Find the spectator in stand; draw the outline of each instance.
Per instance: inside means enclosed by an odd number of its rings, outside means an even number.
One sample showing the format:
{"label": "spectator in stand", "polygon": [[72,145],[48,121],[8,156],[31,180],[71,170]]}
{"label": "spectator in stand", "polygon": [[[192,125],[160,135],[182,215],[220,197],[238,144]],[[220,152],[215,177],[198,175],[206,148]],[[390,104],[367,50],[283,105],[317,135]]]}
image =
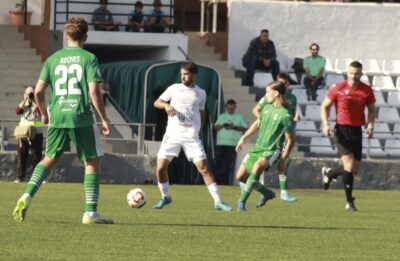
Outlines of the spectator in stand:
{"label": "spectator in stand", "polygon": [[154,9],[153,9],[145,23],[147,27],[148,25],[149,27],[151,32],[164,32],[165,28],[167,27],[171,28],[174,32],[176,32],[176,28],[175,27],[172,23],[170,19],[161,9],[162,5],[162,1],[160,0],[154,0],[153,5]]}
{"label": "spectator in stand", "polygon": [[254,84],[253,80],[256,69],[267,71],[271,71],[274,80],[276,80],[280,69],[279,63],[276,59],[276,52],[274,43],[269,39],[269,32],[267,29],[263,29],[260,34],[260,36],[255,38],[251,41],[247,50],[242,59],[242,64],[246,69],[246,73],[243,85],[253,86]]}
{"label": "spectator in stand", "polygon": [[16,108],[16,114],[21,116],[19,126],[34,126],[36,135],[34,139],[30,141],[26,140],[19,140],[19,144],[17,158],[17,165],[16,170],[17,178],[14,183],[22,182],[27,177],[26,172],[29,154],[30,151],[30,157],[33,170],[40,161],[42,157],[43,141],[43,130],[44,124],[42,123],[41,116],[39,109],[34,99],[34,88],[31,86],[27,86],[23,95],[23,99]]}
{"label": "spectator in stand", "polygon": [[236,145],[244,131],[247,129],[247,124],[243,117],[240,113],[235,113],[236,105],[235,100],[229,99],[226,104],[226,112],[219,115],[218,119],[215,123],[214,128],[218,133],[217,137],[216,156],[216,173],[215,177],[217,184],[225,185],[229,185],[234,173],[234,168],[237,154],[235,150]]}
{"label": "spectator in stand", "polygon": [[119,28],[120,22],[118,22],[114,23],[113,19],[112,14],[107,8],[108,0],[100,0],[100,7],[95,10],[93,15],[92,22],[96,31],[119,31]]}
{"label": "spectator in stand", "polygon": [[128,27],[127,25],[126,31],[135,32],[140,32],[144,31],[144,16],[142,11],[143,7],[143,3],[141,1],[137,1],[135,4],[135,9],[131,13],[129,16]]}
{"label": "spectator in stand", "polygon": [[318,88],[319,88],[323,85],[324,81],[325,66],[326,62],[325,58],[319,55],[319,45],[316,43],[311,43],[310,48],[311,56],[306,57],[303,62],[303,66],[305,75],[303,82],[307,92],[307,96],[309,101],[311,100],[315,101],[317,96],[316,92]]}

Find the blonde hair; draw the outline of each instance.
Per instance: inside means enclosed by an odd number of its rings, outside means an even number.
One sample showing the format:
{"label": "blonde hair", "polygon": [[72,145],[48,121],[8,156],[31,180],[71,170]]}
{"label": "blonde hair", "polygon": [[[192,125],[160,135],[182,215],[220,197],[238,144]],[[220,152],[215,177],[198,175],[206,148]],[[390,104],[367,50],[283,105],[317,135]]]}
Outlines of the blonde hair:
{"label": "blonde hair", "polygon": [[73,17],[68,20],[65,24],[64,29],[67,35],[74,41],[82,42],[86,41],[88,29],[88,25],[86,21],[81,17]]}

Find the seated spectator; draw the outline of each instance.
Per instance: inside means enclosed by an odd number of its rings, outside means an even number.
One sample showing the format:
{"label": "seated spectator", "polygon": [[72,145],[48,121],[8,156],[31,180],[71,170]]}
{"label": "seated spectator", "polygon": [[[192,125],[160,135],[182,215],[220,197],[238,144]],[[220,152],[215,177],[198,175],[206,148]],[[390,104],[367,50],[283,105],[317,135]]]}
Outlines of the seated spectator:
{"label": "seated spectator", "polygon": [[135,32],[140,32],[144,30],[144,25],[143,20],[144,16],[142,11],[143,7],[143,3],[141,1],[137,1],[135,4],[135,9],[131,13],[129,16],[128,27],[127,25],[126,31]]}
{"label": "seated spectator", "polygon": [[92,22],[96,31],[119,31],[119,28],[120,22],[113,23],[113,19],[112,14],[107,8],[108,0],[100,0],[100,7],[95,10],[93,14]]}
{"label": "seated spectator", "polygon": [[154,8],[146,21],[146,25],[150,28],[150,31],[155,32],[164,32],[165,28],[167,27],[171,28],[174,32],[176,32],[176,28],[174,26],[171,22],[170,18],[161,10],[162,4],[161,0],[154,0],[153,5]]}
{"label": "seated spectator", "polygon": [[311,56],[306,57],[303,62],[303,66],[305,75],[303,83],[306,89],[307,95],[309,101],[311,100],[315,101],[317,96],[317,89],[323,85],[324,81],[325,66],[326,62],[325,58],[319,55],[319,45],[316,43],[311,43],[310,48]]}
{"label": "seated spectator", "polygon": [[269,38],[269,32],[267,29],[263,29],[260,34],[260,36],[253,39],[250,43],[247,51],[244,55],[242,59],[242,64],[246,69],[246,73],[243,85],[253,86],[254,84],[253,80],[254,76],[255,70],[258,69],[266,71],[271,71],[274,80],[276,80],[278,74],[280,70],[279,63],[276,59],[276,52],[274,44]]}

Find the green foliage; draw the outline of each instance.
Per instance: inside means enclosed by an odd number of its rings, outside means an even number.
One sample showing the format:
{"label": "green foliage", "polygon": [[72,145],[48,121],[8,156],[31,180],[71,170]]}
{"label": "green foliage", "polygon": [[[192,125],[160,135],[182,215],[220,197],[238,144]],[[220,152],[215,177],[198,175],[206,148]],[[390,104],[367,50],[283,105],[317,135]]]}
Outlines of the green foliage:
{"label": "green foliage", "polygon": [[[400,191],[355,191],[358,212],[351,213],[344,210],[344,192],[340,190],[296,190],[290,191],[300,199],[295,203],[285,203],[276,198],[260,209],[253,208],[259,196],[255,191],[251,196],[245,213],[232,212],[228,213],[214,210],[211,197],[205,186],[189,186],[173,185],[170,190],[175,201],[162,210],[154,210],[150,207],[159,200],[158,186],[150,185],[139,185],[149,196],[148,203],[141,209],[131,209],[126,202],[126,193],[138,185],[101,185],[99,213],[114,219],[116,225],[96,225],[88,226],[80,225],[84,207],[84,193],[82,184],[47,183],[43,185],[31,205],[24,223],[13,222],[11,213],[18,198],[25,189],[26,184],[16,184],[8,182],[0,182],[0,233],[1,259],[8,260],[395,260],[399,258],[400,228],[398,224],[400,209]],[[220,191],[224,199],[233,206],[239,196],[239,188],[223,186]]]}

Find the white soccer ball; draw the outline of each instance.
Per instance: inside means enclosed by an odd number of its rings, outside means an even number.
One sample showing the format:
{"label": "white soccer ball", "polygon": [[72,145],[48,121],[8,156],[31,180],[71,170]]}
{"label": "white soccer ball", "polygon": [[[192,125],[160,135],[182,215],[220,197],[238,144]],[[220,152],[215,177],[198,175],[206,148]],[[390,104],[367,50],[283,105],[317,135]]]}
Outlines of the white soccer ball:
{"label": "white soccer ball", "polygon": [[141,208],[147,201],[147,196],[145,192],[141,189],[140,188],[137,188],[130,190],[127,195],[127,204],[133,208]]}

